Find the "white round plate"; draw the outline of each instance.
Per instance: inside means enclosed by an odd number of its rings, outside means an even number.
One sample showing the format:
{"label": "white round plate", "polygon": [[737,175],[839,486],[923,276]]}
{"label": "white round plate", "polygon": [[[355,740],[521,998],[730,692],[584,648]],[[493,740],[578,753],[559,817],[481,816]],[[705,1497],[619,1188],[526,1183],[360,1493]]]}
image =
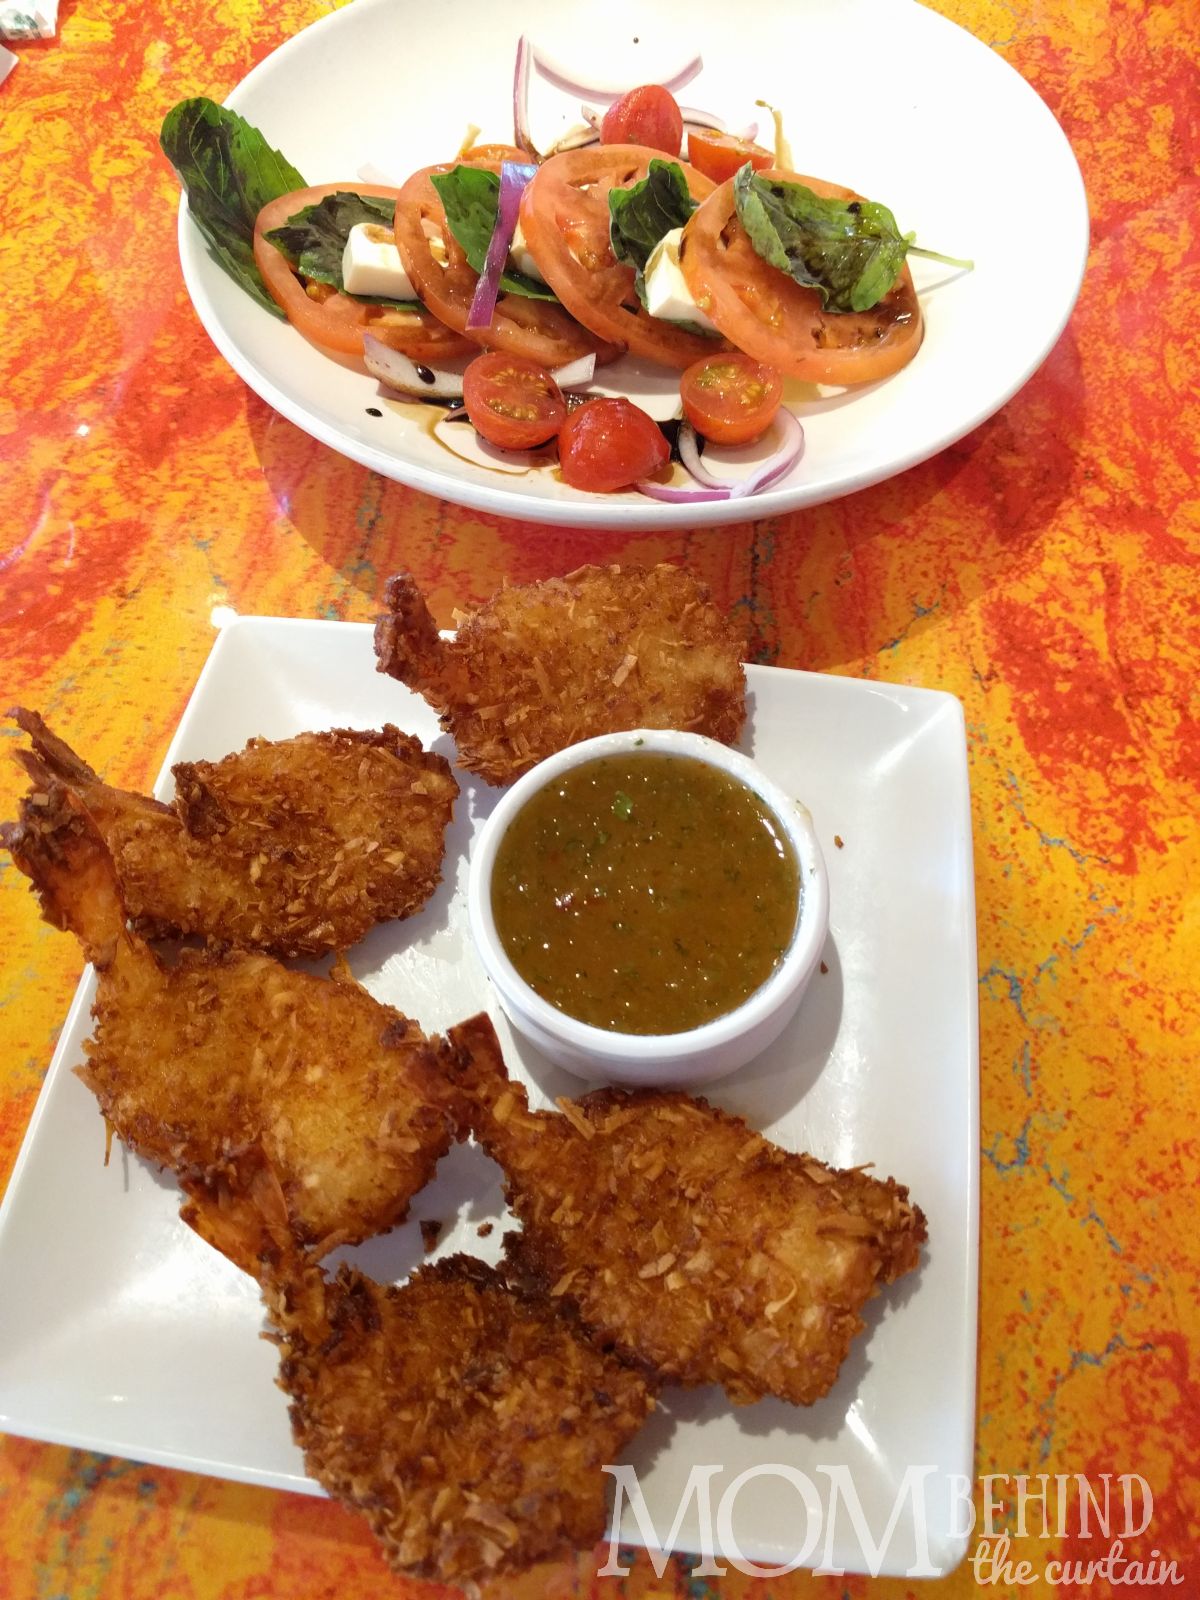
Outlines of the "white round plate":
{"label": "white round plate", "polygon": [[[364,165],[401,183],[416,167],[453,156],[471,123],[489,140],[511,139],[512,66],[521,30],[550,57],[588,80],[630,85],[667,78],[699,52],[705,65],[679,97],[739,128],[758,117],[761,143],[773,143],[770,113],[754,107],[758,99],[782,108],[796,166],[880,200],[928,247],[976,261],[974,272],[959,272],[913,257],[912,267],[928,322],[923,348],[906,369],[886,381],[849,391],[797,391],[789,401],[807,430],[804,457],[777,487],[750,500],[668,506],[636,494],[594,495],[571,490],[546,468],[504,475],[456,458],[406,409],[382,405],[376,381],[329,358],[258,306],[222,271],[182,206],[178,238],[185,282],[201,321],[222,354],[256,393],[301,428],[354,460],[419,489],[490,513],[557,524],[635,529],[712,525],[774,515],[835,498],[887,478],[940,451],[994,413],[1031,376],[1056,341],[1075,302],[1089,246],[1086,200],[1074,154],[1057,122],[1030,86],[985,44],[912,0],[759,0],[741,28],[724,0],[524,0],[516,10],[480,0],[426,7],[401,0],[354,0],[276,50],[244,79],[227,100],[313,183],[358,179]],[[540,80],[532,104],[533,135],[543,145],[579,118],[579,101]],[[669,415],[678,375],[626,370],[618,362],[604,377],[637,397],[653,389]]]}

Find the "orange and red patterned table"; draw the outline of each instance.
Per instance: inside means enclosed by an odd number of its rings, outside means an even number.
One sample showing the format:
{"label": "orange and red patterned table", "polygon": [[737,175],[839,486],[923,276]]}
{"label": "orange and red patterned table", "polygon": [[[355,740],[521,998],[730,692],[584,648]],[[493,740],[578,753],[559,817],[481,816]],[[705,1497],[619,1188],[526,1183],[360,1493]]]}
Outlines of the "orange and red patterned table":
{"label": "orange and red patterned table", "polygon": [[[1200,266],[1200,18],[1192,5],[1109,0],[941,0],[940,8],[990,43],[1030,79],[1062,121],[1082,164],[1092,212],[1092,255],[1077,312],[1046,364],[1014,401],[958,445],[890,483],[812,512],[690,536],[622,536],[501,522],[424,497],[348,463],[276,416],[225,367],[198,326],[181,284],[174,242],[176,187],[154,140],[164,109],[188,92],[222,96],[265,53],[328,7],[319,0],[171,5],[64,0],[57,40],[17,46],[21,64],[0,90],[0,644],[5,702],[40,706],[115,782],[149,785],[212,641],[212,609],[368,620],[389,572],[410,566],[444,618],[509,579],[538,579],[596,559],[684,561],[745,616],[758,660],[949,689],[966,704],[974,795],[982,1047],[982,1242],[977,1474],[1141,1473],[1154,1491],[1153,1522],[1125,1553],[1173,1557],[1185,1580],[1170,1593],[1200,1594],[1200,1316],[1197,1304],[1198,911],[1200,503],[1197,475]],[[360,1523],[332,1505],[15,1439],[0,1439],[0,1595],[6,1600],[230,1600],[435,1594],[389,1576]],[[1018,1536],[1010,1492],[1000,1520],[1036,1577],[1032,1586],[969,1562],[941,1583],[821,1578],[703,1580],[675,1562],[659,1580],[643,1557],[629,1579],[595,1579],[590,1556],[507,1587],[515,1596],[808,1597],[1130,1592],[1110,1578],[1053,1580],[1052,1559],[1103,1556],[1110,1541],[1082,1535],[1076,1509],[1048,1540]],[[7,1180],[80,967],[75,946],[43,925],[9,864],[0,867],[0,1186]],[[18,789],[12,769],[0,781],[5,815]]]}

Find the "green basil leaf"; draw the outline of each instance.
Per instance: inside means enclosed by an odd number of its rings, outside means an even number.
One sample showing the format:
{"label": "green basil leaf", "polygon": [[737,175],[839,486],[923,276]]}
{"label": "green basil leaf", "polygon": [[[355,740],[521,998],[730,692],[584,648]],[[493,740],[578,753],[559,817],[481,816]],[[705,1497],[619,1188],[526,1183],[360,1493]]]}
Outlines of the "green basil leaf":
{"label": "green basil leaf", "polygon": [[207,98],[192,98],[179,103],[166,116],[160,134],[160,144],[188,196],[189,211],[220,264],[251,295],[275,315],[284,316],[266,290],[253,259],[252,242],[256,217],[265,204],[305,185],[304,177],[244,119]]}
{"label": "green basil leaf", "polygon": [[[459,165],[449,172],[432,175],[431,180],[442,202],[450,232],[458,243],[473,270],[482,274],[491,238],[496,225],[499,202],[500,177],[488,169]],[[500,291],[555,302],[557,298],[547,286],[533,278],[509,268],[500,275]]]}
{"label": "green basil leaf", "polygon": [[646,302],[644,273],[650,254],[666,234],[685,225],[698,205],[690,195],[682,168],[674,162],[654,158],[650,163],[647,177],[625,189],[615,188],[609,191],[610,244],[617,261],[634,267],[635,288],[643,307]]}
{"label": "green basil leaf", "polygon": [[760,177],[747,162],[734,177],[736,212],[757,254],[801,285],[818,291],[825,309],[834,312],[864,311],[874,306],[888,293],[900,273],[915,234],[901,235],[890,209],[873,201],[853,202],[821,198],[805,185]]}
{"label": "green basil leaf", "polygon": [[[280,226],[264,236],[281,251],[303,278],[329,285],[345,294],[342,270],[346,242],[353,227],[369,222],[391,229],[394,222],[395,202],[389,199],[346,191],[340,191],[302,209]],[[420,310],[419,300],[398,300],[380,296],[352,295],[358,301],[408,310]]]}

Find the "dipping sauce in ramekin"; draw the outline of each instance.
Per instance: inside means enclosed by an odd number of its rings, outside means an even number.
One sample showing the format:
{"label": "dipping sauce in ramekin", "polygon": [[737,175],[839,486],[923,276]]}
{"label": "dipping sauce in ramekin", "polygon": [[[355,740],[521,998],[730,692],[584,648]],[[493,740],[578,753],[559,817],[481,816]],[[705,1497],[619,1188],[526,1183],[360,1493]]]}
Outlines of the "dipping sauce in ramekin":
{"label": "dipping sauce in ramekin", "polygon": [[696,757],[636,748],[573,765],[534,794],[514,817],[498,846],[491,881],[491,906],[498,938],[518,974],[539,995],[574,1018],[600,1028],[637,1034],[680,1033],[733,1011],[771,976],[791,943],[802,901],[797,857],[782,823],[762,797],[736,776]]}
{"label": "dipping sauce in ramekin", "polygon": [[[699,1084],[732,1072],[770,1045],[791,1019],[818,964],[828,929],[828,883],[809,811],[744,755],[697,734],[642,729],[590,739],[547,758],[504,793],[471,851],[468,915],[476,946],[501,1006],[517,1032],[553,1061],[586,1078],[637,1085]],[[646,863],[628,872],[620,896],[609,895],[618,860],[637,863],[643,835]],[[690,829],[696,858],[676,877],[669,868]],[[580,780],[588,802],[577,807],[568,775],[591,765],[599,776]],[[650,906],[662,889],[665,907],[662,937]],[[555,856],[579,857],[574,873],[561,878]],[[620,903],[628,891],[637,905],[636,930]],[[668,815],[657,817],[651,795],[663,787]],[[661,853],[651,836],[669,827],[673,842]],[[670,785],[662,785],[663,761],[676,765]],[[514,852],[505,867],[506,841],[514,828]],[[615,853],[611,847],[619,828],[627,828]],[[747,932],[761,916],[763,931]]]}

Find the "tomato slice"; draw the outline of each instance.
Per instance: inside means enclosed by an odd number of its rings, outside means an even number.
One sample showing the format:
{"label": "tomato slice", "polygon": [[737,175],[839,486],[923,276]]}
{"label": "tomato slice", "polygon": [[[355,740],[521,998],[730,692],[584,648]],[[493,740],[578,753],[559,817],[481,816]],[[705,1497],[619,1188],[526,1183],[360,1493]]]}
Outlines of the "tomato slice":
{"label": "tomato slice", "polygon": [[716,184],[731,178],[748,160],[757,172],[774,166],[774,153],[755,143],[715,129],[688,130],[688,160]]}
{"label": "tomato slice", "polygon": [[474,347],[425,308],[412,313],[364,303],[334,290],[313,299],[281,251],[264,237],[306,206],[316,204],[327,195],[340,192],[361,192],[387,199],[398,199],[399,190],[373,184],[366,188],[358,181],[314,186],[289,193],[267,204],[256,218],[253,246],[254,257],[269,293],[301,334],[323,348],[361,357],[365,331],[415,361],[436,363],[469,354]]}
{"label": "tomato slice", "polygon": [[664,467],[670,459],[670,449],[660,428],[647,413],[623,397],[598,397],[571,411],[559,434],[559,458],[563,478],[571,487],[594,492],[609,492],[629,487]]}
{"label": "tomato slice", "polygon": [[777,370],[739,351],[705,357],[686,370],[681,380],[681,398],[685,415],[697,432],[713,442],[734,445],[748,444],[761,436],[771,424],[782,402],[783,378]]}
{"label": "tomato slice", "polygon": [[508,449],[530,449],[545,443],[558,434],[567,414],[563,394],[549,372],[534,361],[495,350],[479,356],[466,368],[463,380],[463,399],[470,421],[480,435],[494,445]]}
{"label": "tomato slice", "polygon": [[[714,350],[714,341],[651,316],[636,298],[633,268],[617,263],[610,249],[608,193],[612,187],[625,187],[647,176],[650,160],[661,159],[661,153],[642,146],[591,146],[555,155],[543,163],[522,196],[520,222],[525,241],[550,286],[575,317],[597,335],[660,364],[683,368]],[[712,183],[693,168],[680,161],[692,196],[701,201],[712,193]]]}
{"label": "tomato slice", "polygon": [[638,86],[624,94],[609,107],[601,121],[600,142],[606,145],[629,144],[646,146],[675,158],[679,155],[682,141],[683,119],[679,106],[669,91],[658,84]]}
{"label": "tomato slice", "polygon": [[[486,329],[470,330],[466,325],[479,278],[447,226],[443,204],[431,180],[433,174],[452,170],[453,163],[421,169],[410,177],[398,194],[395,229],[396,241],[406,272],[423,302],[431,308],[438,318],[475,345],[500,349],[552,368],[594,352],[599,362],[613,359],[619,352],[580,324],[561,305],[504,292],[499,295],[491,323]],[[501,162],[486,160],[471,163],[499,173]]]}
{"label": "tomato slice", "polygon": [[[681,269],[692,297],[731,343],[761,361],[797,378],[836,385],[848,385],[881,379],[896,372],[915,356],[924,335],[922,314],[907,265],[886,297],[868,312],[826,313],[815,290],[797,284],[785,273],[764,261],[754,250],[736,215],[732,180],[721,185],[690,218],[681,240]],[[766,177],[805,184],[820,196],[848,200],[863,199],[854,191],[810,177],[768,168]]]}

